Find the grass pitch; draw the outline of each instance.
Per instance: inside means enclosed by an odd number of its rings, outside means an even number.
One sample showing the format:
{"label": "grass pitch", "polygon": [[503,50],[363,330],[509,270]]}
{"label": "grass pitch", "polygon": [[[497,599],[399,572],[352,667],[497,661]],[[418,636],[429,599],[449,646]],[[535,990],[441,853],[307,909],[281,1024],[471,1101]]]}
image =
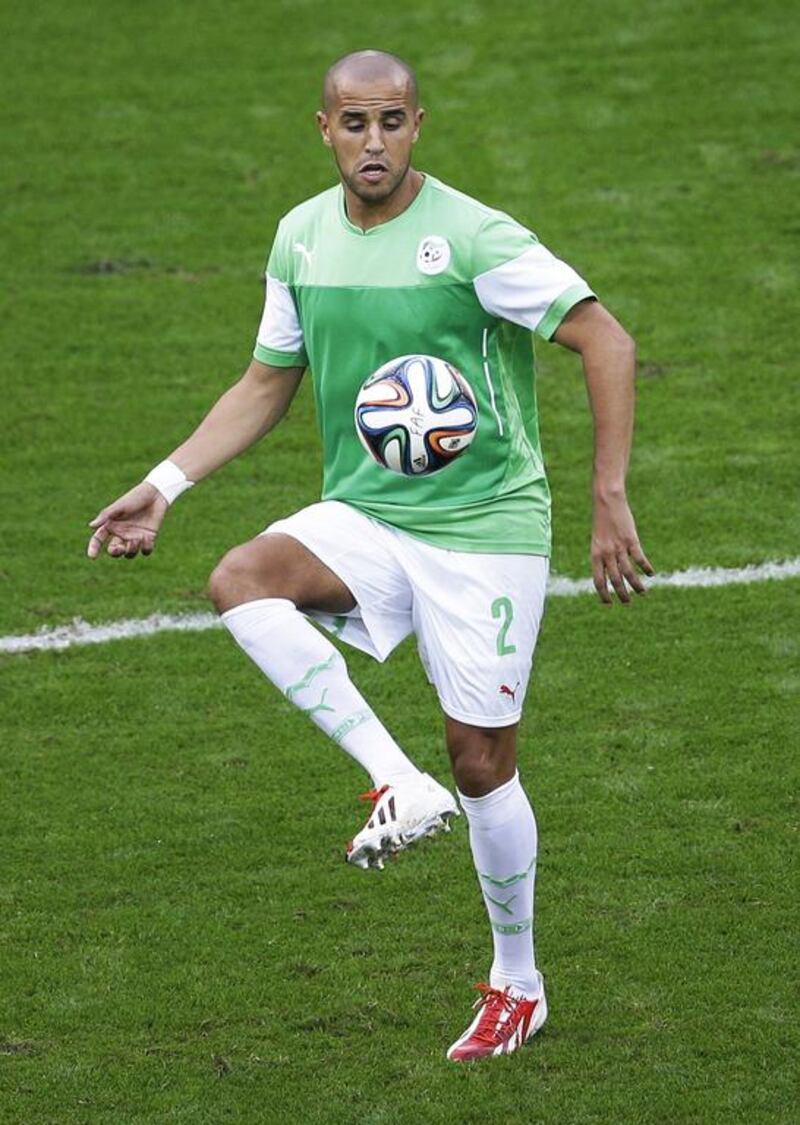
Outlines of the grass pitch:
{"label": "grass pitch", "polygon": [[[756,587],[656,592],[630,610],[607,611],[585,598],[550,604],[523,733],[522,767],[541,825],[537,946],[551,995],[552,1019],[530,1050],[487,1067],[455,1069],[442,1053],[467,1020],[471,983],[487,973],[489,938],[463,828],[368,878],[341,863],[342,844],[359,823],[360,774],[266,686],[223,634],[161,638],[2,660],[2,956],[0,960],[0,1119],[15,1123],[274,1122],[791,1122],[796,1120],[796,923],[798,581]],[[247,362],[262,302],[261,269],[278,215],[332,180],[311,119],[324,66],[345,50],[374,43],[416,62],[429,114],[418,165],[522,219],[586,276],[640,343],[639,424],[630,488],[646,549],[659,568],[740,564],[799,554],[795,339],[800,153],[792,139],[796,37],[778,3],[604,5],[445,4],[336,13],[318,3],[268,3],[35,5],[8,14],[3,51],[3,413],[5,418],[0,630],[10,634],[83,616],[93,621],[202,607],[205,576],[224,549],[317,496],[319,473],[308,387],[277,434],[176,505],[153,560],[85,563],[85,520],[172,448]],[[556,571],[587,572],[590,424],[574,360],[540,346],[540,414],[556,502]],[[409,644],[383,669],[353,654],[353,676],[421,766],[447,776],[438,713]]]}

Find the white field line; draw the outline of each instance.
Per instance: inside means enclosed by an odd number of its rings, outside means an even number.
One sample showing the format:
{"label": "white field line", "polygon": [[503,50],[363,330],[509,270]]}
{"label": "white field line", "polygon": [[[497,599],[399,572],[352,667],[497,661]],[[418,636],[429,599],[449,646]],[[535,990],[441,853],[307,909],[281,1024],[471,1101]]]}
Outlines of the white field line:
{"label": "white field line", "polygon": [[[800,557],[779,562],[774,561],[737,568],[691,568],[645,579],[647,589],[659,587],[682,588],[703,588],[756,583],[800,576]],[[548,582],[548,596],[571,596],[594,592],[592,579],[571,579],[553,575]]]}
{"label": "white field line", "polygon": [[114,640],[153,635],[163,632],[194,632],[205,631],[216,627],[221,623],[215,614],[207,612],[182,615],[155,614],[141,619],[127,619],[95,625],[78,618],[68,625],[53,627],[43,627],[34,634],[0,637],[0,653],[18,654],[32,651],[61,650],[80,645],[102,644]]}
{"label": "white field line", "polygon": [[[163,632],[200,632],[219,627],[220,621],[214,613],[206,612],[181,615],[156,614],[140,619],[127,619],[95,625],[77,618],[69,625],[42,628],[33,634],[0,637],[0,653],[17,654],[35,651],[62,650],[75,646],[105,643],[114,640],[153,635]],[[800,576],[800,557],[780,562],[769,562],[737,568],[693,568],[647,579],[647,588],[703,588],[774,581]],[[548,581],[548,597],[569,597],[594,593],[592,579],[575,579],[553,575]]]}

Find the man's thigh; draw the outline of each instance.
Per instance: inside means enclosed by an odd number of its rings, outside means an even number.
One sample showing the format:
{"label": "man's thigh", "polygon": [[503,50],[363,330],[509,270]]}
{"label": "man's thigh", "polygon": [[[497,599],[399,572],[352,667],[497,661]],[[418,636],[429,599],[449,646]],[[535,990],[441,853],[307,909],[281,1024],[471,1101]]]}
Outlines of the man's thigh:
{"label": "man's thigh", "polygon": [[543,613],[549,559],[542,556],[482,554],[444,550],[415,542],[411,548],[413,557],[414,625],[423,664],[437,691],[444,712],[453,719],[477,727],[504,727],[519,722],[531,671],[534,650]]}
{"label": "man's thigh", "polygon": [[271,525],[261,534],[266,539],[288,536],[300,543],[340,580],[353,595],[357,606],[349,612],[338,614],[322,611],[314,606],[299,606],[306,614],[335,636],[382,661],[412,630],[412,597],[410,583],[396,556],[392,535],[386,528],[349,505],[336,501],[321,501]]}

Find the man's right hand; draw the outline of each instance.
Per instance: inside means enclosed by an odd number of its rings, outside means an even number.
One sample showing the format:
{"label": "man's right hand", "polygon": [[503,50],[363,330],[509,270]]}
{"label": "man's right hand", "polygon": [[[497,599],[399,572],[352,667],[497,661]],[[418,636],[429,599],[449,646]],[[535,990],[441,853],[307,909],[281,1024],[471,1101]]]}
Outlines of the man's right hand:
{"label": "man's right hand", "polygon": [[154,549],[157,534],[168,508],[167,502],[161,494],[152,484],[142,482],[102,510],[89,524],[93,531],[87,550],[88,558],[96,558],[105,547],[109,556],[132,558],[139,553],[145,556],[150,555]]}
{"label": "man's right hand", "polygon": [[[273,428],[284,415],[298,388],[304,372],[304,366],[274,367],[253,359],[241,379],[222,395],[190,437],[169,456],[193,482],[201,480],[238,455]],[[99,512],[89,525],[94,530],[87,549],[88,558],[95,558],[105,549],[110,556],[133,558],[138,554],[149,555],[154,550],[156,537],[168,508],[167,502],[155,486],[144,481]]]}

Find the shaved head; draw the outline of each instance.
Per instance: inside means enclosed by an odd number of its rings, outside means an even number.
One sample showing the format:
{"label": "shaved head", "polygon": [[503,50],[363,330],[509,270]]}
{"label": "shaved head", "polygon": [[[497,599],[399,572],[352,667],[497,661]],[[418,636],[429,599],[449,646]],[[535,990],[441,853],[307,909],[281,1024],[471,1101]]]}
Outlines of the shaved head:
{"label": "shaved head", "polygon": [[377,50],[360,50],[346,55],[334,62],[325,75],[323,90],[323,109],[328,110],[336,99],[341,85],[353,82],[360,83],[369,83],[385,81],[392,81],[405,88],[411,105],[416,108],[418,104],[418,90],[415,72],[405,61],[390,53]]}
{"label": "shaved head", "polygon": [[413,69],[404,61],[391,53],[375,50],[362,50],[344,55],[329,68],[323,86],[323,107],[316,116],[323,143],[331,148],[345,192],[345,208],[350,219],[365,230],[398,214],[408,206],[421,188],[424,176],[411,167],[411,156],[425,113],[418,103],[416,78]]}

